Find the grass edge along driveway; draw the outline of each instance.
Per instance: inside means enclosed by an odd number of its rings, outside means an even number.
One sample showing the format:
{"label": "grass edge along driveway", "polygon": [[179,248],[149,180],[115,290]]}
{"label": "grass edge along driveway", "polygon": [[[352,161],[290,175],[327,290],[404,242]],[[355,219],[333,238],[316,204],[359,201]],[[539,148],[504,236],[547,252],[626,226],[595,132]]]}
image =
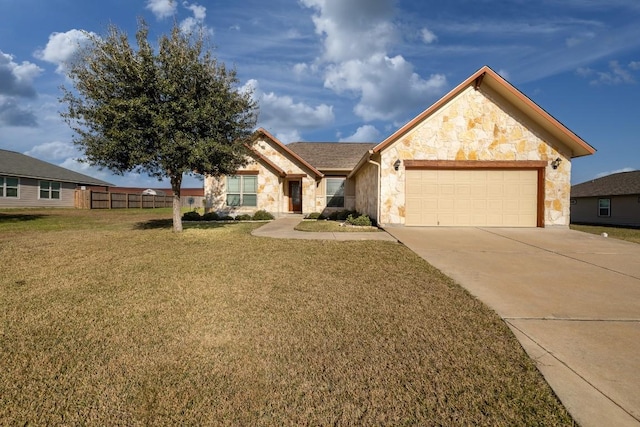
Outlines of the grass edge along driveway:
{"label": "grass edge along driveway", "polygon": [[167,213],[46,211],[20,223],[0,217],[0,255],[11,261],[0,282],[0,424],[179,425],[572,425],[572,420],[516,340],[498,316],[441,273],[401,245],[385,242],[294,241],[253,237],[249,233],[257,224],[236,224],[187,229],[183,234],[171,233]]}

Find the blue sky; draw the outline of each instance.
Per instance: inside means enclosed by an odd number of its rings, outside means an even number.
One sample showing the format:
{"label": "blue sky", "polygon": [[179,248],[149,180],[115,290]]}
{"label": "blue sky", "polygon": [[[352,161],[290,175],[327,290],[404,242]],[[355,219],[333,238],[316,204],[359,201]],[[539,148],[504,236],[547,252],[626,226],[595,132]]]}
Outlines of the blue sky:
{"label": "blue sky", "polygon": [[[152,40],[169,31],[175,21],[185,29],[204,26],[219,60],[237,68],[241,86],[251,87],[260,106],[259,124],[286,143],[294,141],[381,141],[485,64],[490,66],[560,121],[598,150],[595,155],[573,160],[573,184],[610,173],[640,168],[640,4],[639,0],[455,0],[443,1],[373,0],[224,0],[211,1],[129,0],[90,1],[82,0],[0,0],[0,147],[20,152],[121,185],[148,187],[164,186],[151,178],[131,174],[121,177],[76,162],[81,155],[71,143],[72,133],[59,115],[60,85],[70,86],[64,75],[65,65],[84,38],[83,31],[105,34],[109,23],[118,26],[133,38],[139,16],[149,22]],[[186,179],[184,186],[200,186],[198,179]]]}

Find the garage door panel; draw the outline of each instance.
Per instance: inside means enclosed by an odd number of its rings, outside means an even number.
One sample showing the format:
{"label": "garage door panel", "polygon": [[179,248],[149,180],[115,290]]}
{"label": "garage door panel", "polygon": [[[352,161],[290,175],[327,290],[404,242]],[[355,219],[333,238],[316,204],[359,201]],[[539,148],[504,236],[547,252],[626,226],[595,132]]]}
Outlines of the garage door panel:
{"label": "garage door panel", "polygon": [[537,170],[408,170],[406,181],[406,225],[439,226],[502,226],[535,227],[537,223]]}

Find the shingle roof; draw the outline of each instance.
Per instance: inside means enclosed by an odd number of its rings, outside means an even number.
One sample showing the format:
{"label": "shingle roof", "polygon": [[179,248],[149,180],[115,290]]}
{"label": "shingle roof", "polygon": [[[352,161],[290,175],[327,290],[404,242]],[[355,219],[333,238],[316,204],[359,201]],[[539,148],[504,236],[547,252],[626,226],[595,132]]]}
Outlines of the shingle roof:
{"label": "shingle roof", "polygon": [[590,197],[605,196],[628,195],[633,195],[640,194],[640,170],[636,171],[618,173],[599,178],[572,186],[571,191],[571,197]]}
{"label": "shingle roof", "polygon": [[84,185],[90,185],[109,186],[111,184],[104,181],[51,164],[46,162],[17,152],[0,149],[0,175],[4,175],[27,178],[41,179],[64,182],[69,182]]}
{"label": "shingle roof", "polygon": [[335,142],[294,142],[285,146],[319,170],[353,169],[366,152],[377,145],[374,143],[357,143]]}

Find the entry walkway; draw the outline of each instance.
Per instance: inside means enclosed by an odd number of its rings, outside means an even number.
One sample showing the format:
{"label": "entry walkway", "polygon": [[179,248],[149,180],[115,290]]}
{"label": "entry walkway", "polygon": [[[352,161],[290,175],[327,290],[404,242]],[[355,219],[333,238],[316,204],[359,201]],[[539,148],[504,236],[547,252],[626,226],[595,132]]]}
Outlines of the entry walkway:
{"label": "entry walkway", "polygon": [[294,230],[294,227],[303,220],[303,215],[297,215],[278,218],[252,231],[253,236],[289,239],[318,240],[337,240],[341,241],[360,240],[376,240],[396,242],[398,241],[385,231],[377,232],[307,232]]}

